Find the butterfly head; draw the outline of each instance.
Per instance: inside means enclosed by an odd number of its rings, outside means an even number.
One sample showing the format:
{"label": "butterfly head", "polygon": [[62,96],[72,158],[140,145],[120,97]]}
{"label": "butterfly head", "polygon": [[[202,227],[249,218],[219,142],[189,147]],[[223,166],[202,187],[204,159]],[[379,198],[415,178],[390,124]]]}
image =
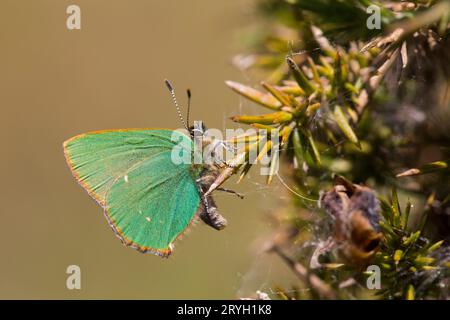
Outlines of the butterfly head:
{"label": "butterfly head", "polygon": [[188,130],[192,139],[194,139],[194,137],[203,136],[205,135],[207,129],[203,122],[201,121],[195,121],[193,125],[188,128]]}

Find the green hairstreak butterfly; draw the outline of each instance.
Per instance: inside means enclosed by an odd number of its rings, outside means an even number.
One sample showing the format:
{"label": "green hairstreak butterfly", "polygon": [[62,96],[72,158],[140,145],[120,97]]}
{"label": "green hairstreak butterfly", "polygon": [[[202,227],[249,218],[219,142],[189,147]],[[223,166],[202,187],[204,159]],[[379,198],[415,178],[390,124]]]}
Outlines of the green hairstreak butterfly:
{"label": "green hairstreak butterfly", "polygon": [[63,146],[66,160],[76,180],[103,209],[105,217],[116,235],[125,245],[130,246],[141,252],[147,252],[166,257],[173,252],[173,244],[198,217],[214,228],[220,230],[226,226],[226,220],[221,216],[211,195],[211,188],[235,193],[218,187],[217,179],[223,167],[218,164],[175,163],[172,158],[172,149],[177,146],[184,146],[184,152],[193,152],[193,138],[195,130],[203,132],[204,128],[198,126],[188,128],[182,117],[172,86],[166,81],[183,124],[190,131],[190,136],[177,131],[165,129],[127,129],[95,131],[78,135],[64,142]]}

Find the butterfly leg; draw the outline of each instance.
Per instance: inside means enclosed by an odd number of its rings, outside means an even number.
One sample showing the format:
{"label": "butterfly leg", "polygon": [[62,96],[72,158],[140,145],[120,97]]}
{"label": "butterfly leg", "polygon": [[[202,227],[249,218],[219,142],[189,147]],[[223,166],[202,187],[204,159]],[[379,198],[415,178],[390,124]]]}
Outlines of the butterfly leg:
{"label": "butterfly leg", "polygon": [[222,159],[222,163],[221,164],[229,168],[233,169],[237,168],[237,165],[234,165],[223,160]]}
{"label": "butterfly leg", "polygon": [[220,148],[225,150],[229,152],[233,152],[234,156],[238,148],[234,146],[225,141],[216,139],[211,143],[213,143],[212,154],[216,164],[223,165],[227,167],[234,168],[234,166],[230,164],[225,160],[223,159],[221,149],[219,153],[216,151]]}
{"label": "butterfly leg", "polygon": [[244,199],[244,196],[241,194],[233,190],[220,187],[219,187],[215,190],[217,190],[229,193],[234,194],[241,199]]}

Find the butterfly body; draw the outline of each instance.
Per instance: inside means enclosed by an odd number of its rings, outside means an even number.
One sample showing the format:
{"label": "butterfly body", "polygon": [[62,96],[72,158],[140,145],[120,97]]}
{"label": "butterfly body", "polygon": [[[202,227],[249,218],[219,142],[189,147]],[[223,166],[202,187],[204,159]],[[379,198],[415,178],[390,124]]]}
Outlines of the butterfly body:
{"label": "butterfly body", "polygon": [[226,226],[226,221],[219,213],[211,195],[204,195],[220,172],[220,165],[181,163],[173,160],[173,150],[193,156],[193,140],[189,136],[177,131],[161,129],[125,129],[98,131],[82,134],[67,140],[64,144],[64,151],[67,162],[74,176],[80,184],[102,207],[108,223],[123,243],[136,249],[141,252],[148,252],[167,257],[173,252],[173,244],[198,217],[214,228],[219,230]]}

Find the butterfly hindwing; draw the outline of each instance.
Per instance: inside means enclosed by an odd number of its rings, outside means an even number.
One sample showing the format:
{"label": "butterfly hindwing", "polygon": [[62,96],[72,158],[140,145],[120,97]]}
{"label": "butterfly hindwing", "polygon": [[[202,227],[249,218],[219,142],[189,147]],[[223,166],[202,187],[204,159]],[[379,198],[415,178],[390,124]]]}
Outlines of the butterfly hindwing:
{"label": "butterfly hindwing", "polygon": [[135,246],[141,251],[155,251],[161,253],[170,253],[170,245],[189,225],[199,205],[199,198],[197,188],[188,170],[179,171],[180,166],[172,164],[169,153],[160,153],[131,170],[125,175],[114,183],[106,196],[106,213],[114,224],[116,229],[129,245]]}
{"label": "butterfly hindwing", "polygon": [[161,255],[168,255],[171,251],[171,244],[189,225],[193,219],[198,208],[200,200],[193,172],[190,164],[175,164],[170,157],[175,145],[187,146],[182,152],[191,152],[192,142],[186,135],[169,130],[131,129],[129,130],[114,130],[89,133],[77,136],[65,142],[64,147],[66,158],[74,175],[80,183],[105,210],[105,215],[113,229],[123,242],[141,251],[148,251]]}

